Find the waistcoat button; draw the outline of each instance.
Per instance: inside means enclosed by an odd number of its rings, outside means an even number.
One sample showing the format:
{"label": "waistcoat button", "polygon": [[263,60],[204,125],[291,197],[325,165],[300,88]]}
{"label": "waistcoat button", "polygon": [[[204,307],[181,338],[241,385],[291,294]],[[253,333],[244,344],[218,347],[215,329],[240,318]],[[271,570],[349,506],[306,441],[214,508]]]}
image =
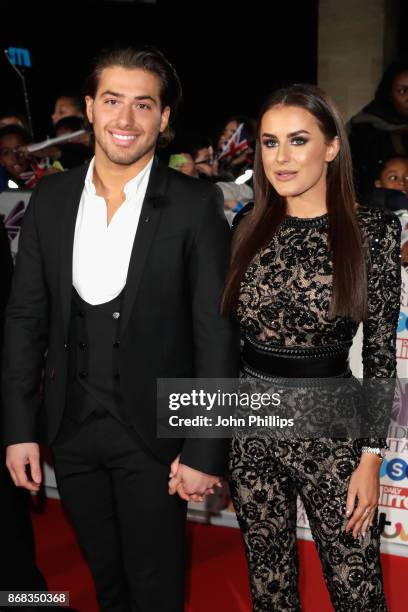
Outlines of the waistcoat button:
{"label": "waistcoat button", "polygon": [[88,345],[84,342],[79,342],[78,346],[79,346],[80,349],[85,349],[87,346]]}
{"label": "waistcoat button", "polygon": [[81,379],[85,379],[87,376],[87,372],[85,371],[81,371],[80,373],[79,371],[79,376]]}
{"label": "waistcoat button", "polygon": [[115,341],[113,345],[113,347],[117,349],[118,347],[119,349],[120,343],[119,341]]}
{"label": "waistcoat button", "polygon": [[115,312],[112,314],[112,318],[116,320],[117,319],[119,319],[120,315],[120,313],[119,312]]}

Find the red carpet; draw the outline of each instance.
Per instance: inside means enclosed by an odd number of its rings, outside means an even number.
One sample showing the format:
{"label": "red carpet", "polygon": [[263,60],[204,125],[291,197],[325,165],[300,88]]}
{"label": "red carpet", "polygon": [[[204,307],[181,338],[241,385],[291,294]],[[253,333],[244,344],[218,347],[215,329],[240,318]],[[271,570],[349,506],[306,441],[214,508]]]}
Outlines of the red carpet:
{"label": "red carpet", "polygon": [[[190,556],[190,569],[188,579],[187,612],[250,612],[251,608],[245,559],[239,531],[235,529],[190,523],[189,528]],[[48,500],[46,512],[42,514],[34,514],[33,519],[36,536],[39,565],[46,577],[50,590],[69,590],[71,597],[71,604],[81,612],[98,612],[91,576],[83,560],[72,530],[64,516],[59,501]],[[312,542],[300,541],[301,579],[300,586],[304,612],[328,612],[332,611],[321,575],[320,564]],[[405,612],[407,608],[406,584],[408,575],[408,559],[383,555],[383,565],[387,598],[390,612]]]}

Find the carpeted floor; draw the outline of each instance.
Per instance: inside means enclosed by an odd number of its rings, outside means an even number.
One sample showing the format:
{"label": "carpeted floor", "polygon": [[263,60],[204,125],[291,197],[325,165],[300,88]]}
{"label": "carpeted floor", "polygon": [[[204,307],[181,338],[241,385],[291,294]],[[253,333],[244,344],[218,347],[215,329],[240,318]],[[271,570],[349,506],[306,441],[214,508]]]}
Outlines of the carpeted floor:
{"label": "carpeted floor", "polygon": [[[245,559],[239,531],[235,529],[190,523],[188,527],[190,559],[187,583],[188,587],[186,612],[251,612],[250,599]],[[70,590],[71,604],[81,612],[98,612],[92,579],[79,549],[73,532],[62,511],[60,501],[48,500],[45,514],[33,513],[33,520],[36,536],[39,565],[47,579],[49,590]],[[321,575],[320,565],[313,543],[302,540],[299,544],[301,568],[300,587],[304,612],[328,612],[332,611]],[[387,597],[390,612],[406,612],[408,597],[406,589],[408,574],[408,559],[383,555],[383,565]]]}

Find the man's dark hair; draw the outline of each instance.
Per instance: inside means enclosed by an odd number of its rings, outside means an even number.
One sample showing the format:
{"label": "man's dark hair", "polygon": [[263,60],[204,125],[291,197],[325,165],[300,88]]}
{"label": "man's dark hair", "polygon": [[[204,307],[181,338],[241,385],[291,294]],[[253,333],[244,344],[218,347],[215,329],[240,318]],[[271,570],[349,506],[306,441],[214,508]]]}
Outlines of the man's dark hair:
{"label": "man's dark hair", "polygon": [[85,95],[95,98],[99,83],[101,72],[106,68],[118,66],[128,69],[141,69],[153,73],[158,77],[160,84],[160,100],[162,108],[169,106],[171,111],[169,125],[159,139],[159,144],[164,147],[172,140],[174,135],[173,128],[176,112],[182,96],[181,84],[177,73],[171,64],[159,50],[153,47],[136,48],[130,46],[126,47],[120,47],[104,50],[96,56],[93,62],[91,71],[85,82],[84,91]]}

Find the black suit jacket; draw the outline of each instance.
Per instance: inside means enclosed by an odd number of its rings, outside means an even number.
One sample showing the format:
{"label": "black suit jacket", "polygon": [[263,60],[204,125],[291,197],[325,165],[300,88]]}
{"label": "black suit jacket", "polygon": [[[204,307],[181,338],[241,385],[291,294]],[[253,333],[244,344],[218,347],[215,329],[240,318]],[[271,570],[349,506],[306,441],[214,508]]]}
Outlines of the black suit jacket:
{"label": "black suit jacket", "polygon": [[[140,437],[162,462],[170,462],[181,449],[183,463],[202,471],[219,474],[225,470],[226,440],[180,440],[158,439],[156,435],[156,378],[237,377],[239,355],[235,330],[231,321],[219,314],[219,303],[229,259],[230,232],[223,214],[221,193],[214,186],[171,170],[155,158],[132,250],[122,310],[119,355],[120,386],[128,419]],[[11,444],[39,440],[37,431],[51,445],[59,429],[65,407],[69,348],[67,341],[72,293],[72,259],[75,224],[87,168],[80,167],[66,173],[53,175],[42,179],[33,193],[24,219],[11,295],[6,314],[4,357],[3,361],[4,443]],[[39,393],[41,371],[44,366],[43,394]]]}

